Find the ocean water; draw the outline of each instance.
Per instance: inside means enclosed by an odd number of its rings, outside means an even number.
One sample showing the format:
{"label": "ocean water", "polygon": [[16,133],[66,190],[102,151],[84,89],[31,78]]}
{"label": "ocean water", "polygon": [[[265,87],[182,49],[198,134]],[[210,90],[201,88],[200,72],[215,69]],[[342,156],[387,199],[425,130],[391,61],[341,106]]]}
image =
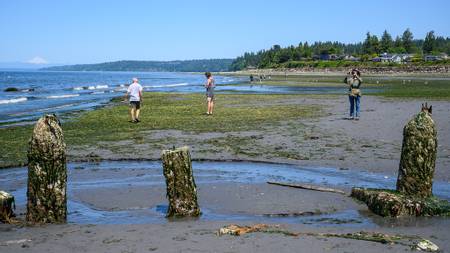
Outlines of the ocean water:
{"label": "ocean water", "polygon": [[[39,71],[0,71],[0,124],[4,126],[15,123],[34,120],[45,113],[51,113],[66,114],[73,111],[89,110],[108,102],[111,98],[124,95],[133,77],[138,77],[145,92],[204,92],[205,77],[201,74],[180,73],[130,72],[61,72]],[[241,78],[233,77],[215,76],[217,85],[228,90],[235,90],[234,86],[226,87],[230,84],[242,82]],[[6,88],[18,88],[18,92],[5,92]]]}

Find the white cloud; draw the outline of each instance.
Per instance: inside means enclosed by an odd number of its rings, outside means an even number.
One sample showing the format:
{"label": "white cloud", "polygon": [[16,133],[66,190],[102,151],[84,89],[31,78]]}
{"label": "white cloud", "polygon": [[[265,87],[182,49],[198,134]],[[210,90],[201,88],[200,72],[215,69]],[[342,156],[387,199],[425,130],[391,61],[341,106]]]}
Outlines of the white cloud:
{"label": "white cloud", "polygon": [[43,64],[48,64],[48,61],[41,57],[37,56],[27,61],[27,63],[34,64],[38,64],[36,65]]}

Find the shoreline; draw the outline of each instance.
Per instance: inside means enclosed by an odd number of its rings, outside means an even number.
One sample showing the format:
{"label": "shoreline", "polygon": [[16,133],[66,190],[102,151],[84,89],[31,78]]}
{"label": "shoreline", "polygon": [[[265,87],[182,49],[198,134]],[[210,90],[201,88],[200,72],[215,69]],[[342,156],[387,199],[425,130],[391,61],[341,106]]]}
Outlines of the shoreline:
{"label": "shoreline", "polygon": [[[315,76],[329,75],[334,76],[345,76],[346,74],[353,67],[339,67],[337,68],[303,68],[269,69],[257,69],[222,72],[216,72],[217,74],[224,75],[248,76],[248,75],[252,74],[256,76],[260,74],[269,74],[279,76],[306,76],[310,75]],[[358,68],[364,76],[406,76],[410,77],[423,76],[437,76],[450,77],[450,65],[446,65],[442,66],[427,66],[422,70],[414,68],[410,70],[405,70],[400,67],[366,67]]]}

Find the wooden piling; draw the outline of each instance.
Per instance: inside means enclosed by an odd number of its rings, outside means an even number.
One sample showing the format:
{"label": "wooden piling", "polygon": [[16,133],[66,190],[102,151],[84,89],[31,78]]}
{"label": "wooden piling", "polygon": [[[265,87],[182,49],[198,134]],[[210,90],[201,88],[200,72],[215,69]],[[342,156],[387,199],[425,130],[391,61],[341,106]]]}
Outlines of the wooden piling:
{"label": "wooden piling", "polygon": [[39,119],[34,128],[28,151],[28,178],[27,201],[27,212],[26,219],[31,222],[38,223],[61,223],[66,222],[67,214],[67,200],[66,195],[67,175],[65,145],[63,134],[59,121],[55,115],[45,115]]}
{"label": "wooden piling", "polygon": [[197,199],[197,193],[196,186],[193,174],[190,154],[188,146],[171,150],[165,150],[162,152],[163,172],[166,180],[167,192],[167,197],[169,201],[169,206],[167,214],[167,217],[179,217],[188,216],[195,217],[201,214]]}

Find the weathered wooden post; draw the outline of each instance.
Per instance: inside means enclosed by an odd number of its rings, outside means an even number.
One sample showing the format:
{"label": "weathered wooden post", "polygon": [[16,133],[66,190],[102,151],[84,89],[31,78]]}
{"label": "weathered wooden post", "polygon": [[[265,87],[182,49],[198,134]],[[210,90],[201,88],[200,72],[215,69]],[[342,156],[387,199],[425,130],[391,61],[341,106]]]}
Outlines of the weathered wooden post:
{"label": "weathered wooden post", "polygon": [[28,221],[40,223],[59,223],[66,222],[67,212],[67,205],[66,192],[67,178],[66,157],[65,150],[66,146],[64,141],[63,134],[59,121],[55,115],[45,115],[39,119],[34,128],[28,151],[28,168],[27,213],[26,217]]}
{"label": "weathered wooden post", "polygon": [[162,153],[163,171],[166,181],[167,191],[167,195],[169,202],[169,206],[167,214],[167,217],[174,217],[191,216],[195,217],[201,214],[197,199],[197,191],[192,169],[191,159],[188,146],[171,150],[164,150]]}
{"label": "weathered wooden post", "polygon": [[437,133],[433,119],[431,117],[432,109],[431,105],[428,109],[427,104],[422,105],[422,111],[407,123],[403,132],[403,140],[401,156],[397,184],[397,191],[404,194],[423,198],[432,196],[432,191],[433,179],[435,168],[435,163],[437,151]]}
{"label": "weathered wooden post", "polygon": [[4,222],[9,223],[11,218],[15,216],[13,210],[14,208],[15,210],[15,203],[14,196],[4,191],[0,191],[0,222]]}

